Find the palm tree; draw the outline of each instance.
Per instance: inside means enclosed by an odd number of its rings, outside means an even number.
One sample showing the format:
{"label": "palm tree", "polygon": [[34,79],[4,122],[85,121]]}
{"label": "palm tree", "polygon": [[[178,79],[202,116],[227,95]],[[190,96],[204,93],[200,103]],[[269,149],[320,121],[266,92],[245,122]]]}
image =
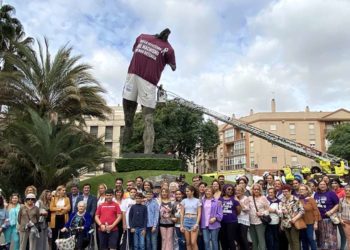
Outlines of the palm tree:
{"label": "palm tree", "polygon": [[40,115],[49,117],[53,114],[57,115],[59,120],[74,120],[80,122],[84,122],[83,116],[87,115],[105,119],[110,110],[101,94],[105,92],[96,79],[90,73],[91,65],[78,63],[82,56],[72,56],[72,48],[65,46],[61,47],[53,58],[50,53],[47,39],[45,39],[45,47],[38,41],[38,52],[22,44],[17,44],[17,51],[26,59],[24,60],[11,53],[6,53],[5,60],[17,70],[10,72],[0,72],[0,105],[5,105],[11,109],[24,110],[27,106],[37,111]]}
{"label": "palm tree", "polygon": [[10,5],[4,5],[0,7],[0,61],[3,70],[13,70],[7,64],[4,60],[4,56],[5,52],[9,52],[19,56],[17,52],[17,48],[16,44],[21,44],[29,47],[33,40],[30,36],[26,38],[21,22],[16,18],[12,17],[12,15],[15,11],[14,7]]}
{"label": "palm tree", "polygon": [[1,176],[6,178],[0,180],[2,184],[11,187],[16,187],[18,192],[27,185],[33,184],[42,188],[55,188],[57,185],[66,183],[70,179],[72,174],[76,175],[79,168],[86,167],[90,169],[94,169],[100,164],[109,160],[112,152],[109,152],[99,139],[93,137],[73,124],[54,124],[47,118],[42,118],[38,113],[30,109],[26,112],[26,117],[15,121],[8,126],[4,133],[4,141],[2,141],[0,150],[4,152],[6,156],[2,161],[4,162],[1,167]]}

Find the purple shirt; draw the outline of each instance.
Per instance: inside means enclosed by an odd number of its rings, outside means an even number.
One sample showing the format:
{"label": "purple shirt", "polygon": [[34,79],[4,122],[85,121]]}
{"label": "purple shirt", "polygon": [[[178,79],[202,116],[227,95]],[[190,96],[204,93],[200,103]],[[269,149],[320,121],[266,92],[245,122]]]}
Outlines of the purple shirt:
{"label": "purple shirt", "polygon": [[166,41],[157,38],[153,35],[142,34],[137,38],[133,48],[133,56],[129,66],[128,73],[135,74],[147,81],[155,85],[159,82],[162,72],[166,64],[168,64],[176,66],[175,58],[175,54],[173,49],[171,45]]}
{"label": "purple shirt", "polygon": [[326,212],[330,210],[336,205],[339,203],[339,199],[334,191],[327,191],[325,192],[316,192],[314,196],[315,201],[316,199],[317,206],[320,212],[322,218],[329,218],[326,216]]}
{"label": "purple shirt", "polygon": [[239,202],[232,197],[229,199],[227,199],[227,200],[222,197],[221,196],[218,200],[222,202],[223,212],[223,216],[222,223],[231,223],[238,222],[237,214],[236,211],[236,207],[240,205]]}
{"label": "purple shirt", "polygon": [[[221,222],[223,216],[222,209],[222,203],[214,198],[210,199],[211,200],[203,199],[201,200],[202,204],[201,220],[200,223],[201,228],[216,229],[220,228],[221,226],[220,222]],[[210,218],[215,218],[216,220],[215,222],[210,224],[209,222]],[[208,217],[208,213],[209,211],[209,215]]]}

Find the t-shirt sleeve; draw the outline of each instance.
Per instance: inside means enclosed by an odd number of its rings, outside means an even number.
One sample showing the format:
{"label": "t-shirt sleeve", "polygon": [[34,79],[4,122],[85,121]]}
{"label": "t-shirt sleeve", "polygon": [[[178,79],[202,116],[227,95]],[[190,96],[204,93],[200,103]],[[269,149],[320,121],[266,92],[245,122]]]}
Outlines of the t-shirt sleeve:
{"label": "t-shirt sleeve", "polygon": [[234,201],[234,206],[240,206],[240,204],[235,198]]}
{"label": "t-shirt sleeve", "polygon": [[133,46],[133,47],[132,51],[135,52],[135,50],[139,42],[141,35],[137,37]]}
{"label": "t-shirt sleeve", "polygon": [[171,47],[165,55],[165,60],[167,64],[176,66],[175,52],[174,51]]}
{"label": "t-shirt sleeve", "polygon": [[331,192],[331,200],[333,204],[332,205],[332,209],[335,205],[339,204],[339,199],[335,192]]}
{"label": "t-shirt sleeve", "polygon": [[201,207],[202,205],[202,203],[200,199],[198,199],[197,203],[198,207]]}
{"label": "t-shirt sleeve", "polygon": [[100,204],[97,208],[96,213],[96,215],[99,215],[100,217],[101,213],[101,206]]}

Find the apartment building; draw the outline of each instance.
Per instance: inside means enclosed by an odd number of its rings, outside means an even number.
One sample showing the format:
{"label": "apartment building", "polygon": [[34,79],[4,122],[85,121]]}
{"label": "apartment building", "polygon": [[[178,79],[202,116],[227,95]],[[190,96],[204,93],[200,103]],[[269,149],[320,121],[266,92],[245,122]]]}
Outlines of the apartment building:
{"label": "apartment building", "polygon": [[[226,124],[220,127],[222,142],[218,148],[218,170],[231,170],[245,168],[249,169],[276,170],[286,165],[293,166],[317,166],[316,162],[310,159],[289,151],[257,137]],[[252,109],[249,115],[239,119],[248,124],[298,142],[321,151],[327,151],[329,144],[326,138],[327,133],[336,125],[343,122],[350,122],[350,111],[344,109],[340,109],[330,112],[313,112],[307,106],[304,112],[276,112],[276,105],[275,100],[271,100],[271,112],[266,112],[254,113]]]}
{"label": "apartment building", "polygon": [[[124,120],[123,106],[111,106],[112,112],[108,116],[107,120],[101,120],[95,117],[85,117],[86,128],[85,128],[87,132],[94,135],[99,138],[102,138],[106,147],[112,151],[112,155],[113,159],[119,158],[120,154],[120,142],[119,142],[123,127],[125,125]],[[116,170],[115,165],[115,161],[111,161],[113,162],[106,163],[102,166],[100,166],[103,170],[108,172]]]}

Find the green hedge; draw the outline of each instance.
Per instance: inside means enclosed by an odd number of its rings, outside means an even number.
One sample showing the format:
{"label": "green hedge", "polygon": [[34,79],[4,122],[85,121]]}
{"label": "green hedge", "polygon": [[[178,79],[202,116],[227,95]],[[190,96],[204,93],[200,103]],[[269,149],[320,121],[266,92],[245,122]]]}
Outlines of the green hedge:
{"label": "green hedge", "polygon": [[116,160],[116,171],[119,172],[125,172],[141,170],[158,170],[179,171],[183,171],[184,169],[183,165],[181,160],[175,159],[169,159],[149,158],[122,158]]}

